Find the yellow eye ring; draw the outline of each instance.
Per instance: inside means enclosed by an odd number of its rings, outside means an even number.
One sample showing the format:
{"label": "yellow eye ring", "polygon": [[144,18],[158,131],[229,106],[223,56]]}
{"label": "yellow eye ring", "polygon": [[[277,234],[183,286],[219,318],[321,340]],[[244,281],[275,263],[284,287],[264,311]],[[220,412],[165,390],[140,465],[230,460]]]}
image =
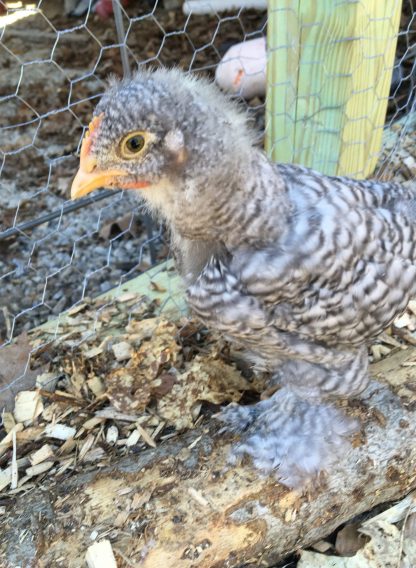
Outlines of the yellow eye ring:
{"label": "yellow eye ring", "polygon": [[126,137],[124,137],[120,144],[120,151],[123,158],[133,158],[140,154],[143,150],[145,146],[147,141],[147,137],[145,133],[141,131],[138,131],[129,133]]}

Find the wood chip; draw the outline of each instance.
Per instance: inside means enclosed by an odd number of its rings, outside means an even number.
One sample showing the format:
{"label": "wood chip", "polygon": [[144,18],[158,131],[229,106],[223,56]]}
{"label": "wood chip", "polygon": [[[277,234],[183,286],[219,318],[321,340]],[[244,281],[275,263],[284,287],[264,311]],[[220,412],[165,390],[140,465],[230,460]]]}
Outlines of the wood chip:
{"label": "wood chip", "polygon": [[43,405],[41,397],[38,391],[21,391],[16,395],[15,400],[14,416],[17,422],[28,423],[33,422],[39,414],[41,414],[43,410]]}
{"label": "wood chip", "polygon": [[117,568],[116,562],[110,541],[105,539],[99,542],[96,542],[89,547],[87,551],[85,559],[88,566],[88,568]]}
{"label": "wood chip", "polygon": [[18,443],[23,443],[28,442],[35,441],[39,439],[43,433],[44,427],[42,426],[31,426],[33,427],[28,427],[20,431],[16,428],[16,435]]}
{"label": "wood chip", "polygon": [[120,496],[126,495],[132,492],[133,491],[133,487],[127,486],[128,487],[124,487],[117,491],[117,495]]}
{"label": "wood chip", "polygon": [[48,444],[44,444],[41,448],[29,456],[29,459],[32,466],[34,466],[47,460],[49,460],[54,457],[54,448]]}
{"label": "wood chip", "polygon": [[132,349],[130,343],[126,342],[127,341],[123,341],[121,342],[116,344],[112,346],[112,349],[117,361],[124,361],[130,359],[132,354]]}
{"label": "wood chip", "polygon": [[79,461],[83,461],[84,458],[86,454],[91,448],[94,442],[95,438],[94,434],[89,434],[85,440],[84,441],[80,449],[79,454]]}
{"label": "wood chip", "polygon": [[49,372],[45,372],[37,376],[36,381],[36,386],[41,389],[50,392],[54,392],[56,387],[57,382],[59,377],[56,373]]}
{"label": "wood chip", "polygon": [[53,467],[54,463],[53,461],[46,461],[27,468],[25,474],[26,472],[26,476],[31,477],[38,475],[47,471]]}
{"label": "wood chip", "polygon": [[22,469],[30,466],[30,461],[28,456],[24,456],[24,457],[17,459],[16,464],[17,462],[17,467],[20,469]]}
{"label": "wood chip", "polygon": [[84,357],[87,359],[91,359],[103,353],[104,350],[102,346],[96,346],[84,352]]}
{"label": "wood chip", "polygon": [[88,304],[84,302],[80,304],[79,305],[72,308],[67,312],[68,316],[72,316],[75,315],[83,310],[88,307]]}
{"label": "wood chip", "polygon": [[2,416],[2,420],[4,429],[5,429],[6,433],[8,433],[15,427],[16,423],[16,422],[12,413],[10,412],[4,412]]}
{"label": "wood chip", "polygon": [[327,552],[332,549],[332,545],[328,542],[324,540],[321,540],[311,546],[311,548],[321,553],[323,553]]}
{"label": "wood chip", "polygon": [[118,428],[114,425],[112,425],[107,429],[106,436],[106,440],[109,445],[113,445],[117,442],[119,434]]}
{"label": "wood chip", "polygon": [[11,483],[12,479],[12,467],[8,467],[0,471],[0,491],[1,491]]}
{"label": "wood chip", "polygon": [[102,424],[106,419],[102,417],[99,417],[95,416],[83,423],[82,428],[85,430],[90,430],[94,429],[97,425]]}
{"label": "wood chip", "polygon": [[95,415],[101,417],[114,420],[130,422],[135,422],[139,419],[137,415],[132,415],[124,413],[118,411],[113,407],[108,407],[100,410],[95,413]]}
{"label": "wood chip", "polygon": [[403,159],[403,163],[408,167],[412,175],[416,175],[416,161],[414,157],[410,155]]}
{"label": "wood chip", "polygon": [[90,449],[85,454],[82,461],[85,463],[92,463],[98,461],[102,459],[106,456],[104,449],[98,446]]}
{"label": "wood chip", "polygon": [[66,440],[74,437],[76,433],[76,428],[68,426],[64,424],[58,423],[48,425],[45,429],[44,433],[46,437],[54,438],[60,440]]}
{"label": "wood chip", "polygon": [[408,309],[415,315],[416,315],[416,300],[410,300],[408,305]]}
{"label": "wood chip", "polygon": [[194,488],[189,486],[188,491],[189,495],[199,504],[203,507],[205,508],[210,506],[209,502],[205,499],[201,493]]}
{"label": "wood chip", "polygon": [[131,447],[137,444],[141,437],[141,435],[138,429],[135,429],[128,437],[126,441],[126,445],[127,447]]}
{"label": "wood chip", "polygon": [[57,453],[59,455],[66,455],[72,452],[72,451],[76,446],[77,444],[72,436],[65,441],[59,449]]}
{"label": "wood chip", "polygon": [[144,442],[151,447],[156,448],[157,445],[153,438],[148,433],[140,424],[136,424],[136,428]]}
{"label": "wood chip", "polygon": [[198,443],[202,438],[202,436],[198,436],[198,437],[190,443],[188,447],[189,449],[193,449]]}
{"label": "wood chip", "polygon": [[92,378],[87,380],[87,384],[92,393],[97,397],[101,396],[105,392],[105,388],[103,383],[99,377],[96,376]]}
{"label": "wood chip", "polygon": [[397,317],[394,321],[394,326],[400,329],[407,327],[408,328],[412,325],[413,321],[411,317],[408,312],[404,312],[401,316]]}
{"label": "wood chip", "polygon": [[394,331],[396,335],[400,337],[402,340],[414,346],[416,346],[416,339],[408,329],[404,328],[398,328],[395,326],[393,326]]}
{"label": "wood chip", "polygon": [[385,332],[382,332],[378,337],[382,342],[392,346],[393,347],[398,347],[403,348],[403,345],[398,341],[394,338],[389,335]]}
{"label": "wood chip", "polygon": [[24,427],[23,428],[23,424],[19,423],[10,430],[10,431],[0,442],[0,456],[4,454],[4,452],[8,449],[12,442],[13,438],[13,433],[15,432],[17,433],[22,431]]}
{"label": "wood chip", "polygon": [[140,493],[135,493],[132,500],[131,504],[131,508],[132,510],[136,510],[140,508],[144,505],[148,503],[152,496],[152,492],[151,488],[150,490],[145,490],[144,492]]}
{"label": "wood chip", "polygon": [[129,511],[120,511],[115,518],[113,522],[115,527],[120,528],[126,523],[129,517]]}
{"label": "wood chip", "polygon": [[139,296],[135,293],[129,292],[124,292],[124,293],[117,297],[117,301],[123,303],[124,303],[137,300]]}
{"label": "wood chip", "polygon": [[75,458],[71,457],[70,457],[62,463],[61,467],[57,469],[56,474],[58,476],[62,475],[65,471],[69,469],[74,463],[75,465]]}
{"label": "wood chip", "polygon": [[391,348],[386,346],[387,345],[379,344],[375,344],[371,346],[371,354],[372,352],[374,362],[376,362],[380,360],[391,352]]}

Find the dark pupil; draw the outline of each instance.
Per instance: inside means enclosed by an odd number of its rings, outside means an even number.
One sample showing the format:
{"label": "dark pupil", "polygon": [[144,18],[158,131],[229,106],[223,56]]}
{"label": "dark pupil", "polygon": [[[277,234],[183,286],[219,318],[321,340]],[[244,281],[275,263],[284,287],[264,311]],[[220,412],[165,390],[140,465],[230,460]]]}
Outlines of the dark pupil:
{"label": "dark pupil", "polygon": [[132,152],[136,152],[140,151],[143,147],[144,143],[144,138],[139,135],[131,137],[126,144],[129,151]]}

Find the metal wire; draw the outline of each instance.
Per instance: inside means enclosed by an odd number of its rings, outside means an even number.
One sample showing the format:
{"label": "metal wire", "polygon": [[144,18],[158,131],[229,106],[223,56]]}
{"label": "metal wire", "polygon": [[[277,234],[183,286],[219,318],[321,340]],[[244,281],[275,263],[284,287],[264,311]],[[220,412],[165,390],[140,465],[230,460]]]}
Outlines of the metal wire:
{"label": "metal wire", "polygon": [[[87,295],[96,296],[143,272],[167,255],[162,231],[152,223],[143,206],[132,198],[132,192],[102,190],[77,202],[66,201],[68,186],[78,166],[75,157],[95,105],[106,87],[105,80],[110,73],[129,78],[137,65],[178,66],[189,72],[199,71],[213,79],[217,65],[228,48],[235,43],[265,37],[267,12],[236,9],[221,12],[221,2],[216,2],[217,10],[206,14],[183,14],[181,8],[165,9],[162,0],[129,2],[93,0],[82,13],[82,2],[73,1],[72,16],[64,15],[62,3],[36,1],[35,8],[28,6],[27,17],[3,27],[0,19],[0,347],[26,329],[31,329],[75,304]],[[416,125],[407,118],[415,103],[416,83],[416,12],[414,0],[403,0],[403,15],[395,64],[386,126],[395,123],[396,130],[388,128],[389,137],[380,156],[377,174],[386,179],[410,180],[412,163],[408,158],[408,170],[396,166],[406,152]],[[243,100],[254,127],[263,134],[265,125],[264,97],[260,95]],[[325,67],[325,55],[336,40],[320,21],[315,24],[322,27],[321,41],[328,44],[315,51]],[[113,16],[101,21],[94,11],[112,4]],[[317,117],[322,109],[320,92],[310,94]],[[22,7],[8,11],[8,17],[23,17]],[[306,136],[298,141],[308,151]],[[349,5],[351,0],[340,0],[336,6]],[[308,34],[309,30],[299,22],[301,33]],[[286,89],[296,95],[296,83]],[[330,90],[333,77],[327,76],[327,86]],[[297,105],[307,107],[308,101],[302,100]],[[290,46],[282,38],[282,50]],[[294,9],[282,7],[292,16]],[[3,312],[8,314],[9,321],[5,324]],[[236,96],[244,94],[237,89]]]}
{"label": "metal wire", "polygon": [[112,0],[112,4],[117,35],[120,46],[120,50],[123,70],[124,77],[128,79],[131,75],[131,72],[125,41],[126,36],[123,21],[122,11],[121,6],[119,0]]}
{"label": "metal wire", "polygon": [[13,237],[47,223],[53,220],[91,205],[120,192],[120,190],[103,190],[94,195],[72,202],[66,203],[61,208],[25,222],[0,232],[0,241]]}

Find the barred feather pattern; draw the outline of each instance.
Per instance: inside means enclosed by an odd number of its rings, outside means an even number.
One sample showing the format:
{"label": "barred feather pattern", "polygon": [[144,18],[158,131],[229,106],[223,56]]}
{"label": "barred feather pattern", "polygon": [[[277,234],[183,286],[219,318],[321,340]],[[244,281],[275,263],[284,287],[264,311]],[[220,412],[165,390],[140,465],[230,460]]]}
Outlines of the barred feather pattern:
{"label": "barred feather pattern", "polygon": [[[230,406],[220,415],[225,429],[239,435],[239,444],[235,446],[234,457],[248,454],[259,469],[276,474],[288,486],[297,486],[335,465],[338,456],[349,449],[348,437],[359,426],[336,406],[335,400],[358,395],[368,382],[367,342],[387,327],[404,308],[416,290],[415,187],[326,176],[301,166],[274,164],[255,145],[245,115],[210,83],[175,70],[140,71],[132,78],[113,84],[95,109],[101,120],[89,149],[100,171],[122,171],[124,176],[112,182],[147,188],[141,194],[150,209],[169,225],[177,264],[186,284],[189,304],[196,315],[206,324],[245,348],[253,365],[271,372],[277,391],[268,399],[248,407]],[[138,155],[125,157],[119,149],[126,134],[137,131],[148,133],[146,145]]]}
{"label": "barred feather pattern", "polygon": [[[243,435],[234,452],[234,456],[249,454],[257,467],[266,472],[275,471],[282,482],[291,487],[298,487],[321,471],[333,467],[340,453],[349,449],[347,437],[359,427],[328,401],[358,395],[368,384],[368,357],[365,343],[386,328],[405,307],[416,290],[416,241],[414,231],[414,192],[398,185],[323,176],[313,171],[293,165],[280,165],[275,168],[277,179],[283,179],[290,210],[284,230],[276,240],[259,249],[248,248],[243,244],[230,250],[227,258],[212,257],[188,291],[188,301],[198,317],[208,325],[219,329],[229,338],[246,347],[259,367],[274,372],[273,381],[282,387],[270,398],[253,407],[229,407],[221,416],[225,429]],[[250,233],[250,227],[244,226],[244,232]]]}

